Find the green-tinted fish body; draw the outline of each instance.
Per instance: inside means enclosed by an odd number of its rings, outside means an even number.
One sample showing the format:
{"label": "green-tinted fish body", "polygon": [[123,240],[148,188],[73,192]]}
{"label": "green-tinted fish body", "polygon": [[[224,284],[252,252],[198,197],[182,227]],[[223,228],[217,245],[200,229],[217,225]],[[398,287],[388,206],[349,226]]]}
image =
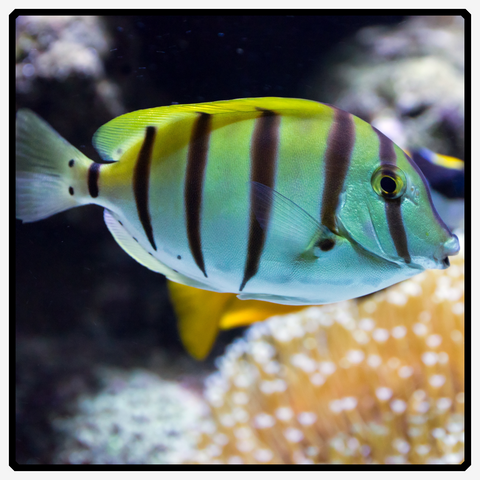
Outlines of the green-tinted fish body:
{"label": "green-tinted fish body", "polygon": [[427,268],[446,268],[449,256],[458,253],[458,242],[435,212],[424,177],[413,161],[378,130],[353,115],[331,106],[307,100],[275,98],[256,98],[208,103],[154,108],[123,115],[102,126],[95,135],[94,144],[104,159],[115,161],[107,165],[91,162],[29,111],[19,111],[17,118],[17,217],[31,222],[74,206],[93,202],[104,207],[106,224],[119,244],[139,262],[177,282],[209,290],[238,293],[241,299],[256,299],[289,304],[321,304],[361,296],[405,279]]}

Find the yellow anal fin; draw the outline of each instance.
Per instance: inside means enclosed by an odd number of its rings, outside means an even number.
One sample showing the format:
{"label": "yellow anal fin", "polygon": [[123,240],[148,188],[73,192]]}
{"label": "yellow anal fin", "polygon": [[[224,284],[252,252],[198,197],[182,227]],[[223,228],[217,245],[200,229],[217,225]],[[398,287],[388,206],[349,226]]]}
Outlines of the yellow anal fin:
{"label": "yellow anal fin", "polygon": [[183,344],[189,354],[198,360],[203,360],[209,353],[213,345],[218,334],[220,320],[229,303],[236,298],[234,294],[214,292],[203,290],[178,283],[172,282],[168,282],[168,286],[172,302],[177,318],[179,334]]}

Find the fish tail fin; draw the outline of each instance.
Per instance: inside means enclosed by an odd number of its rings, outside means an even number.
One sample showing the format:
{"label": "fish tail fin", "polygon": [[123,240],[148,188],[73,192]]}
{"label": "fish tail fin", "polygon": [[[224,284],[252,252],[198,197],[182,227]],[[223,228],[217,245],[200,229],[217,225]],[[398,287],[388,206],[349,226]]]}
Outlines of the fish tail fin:
{"label": "fish tail fin", "polygon": [[43,120],[30,110],[22,109],[17,112],[16,123],[16,217],[24,222],[32,222],[43,219],[62,211],[81,205],[91,203],[85,180],[90,166],[93,162],[77,149],[63,138]]}

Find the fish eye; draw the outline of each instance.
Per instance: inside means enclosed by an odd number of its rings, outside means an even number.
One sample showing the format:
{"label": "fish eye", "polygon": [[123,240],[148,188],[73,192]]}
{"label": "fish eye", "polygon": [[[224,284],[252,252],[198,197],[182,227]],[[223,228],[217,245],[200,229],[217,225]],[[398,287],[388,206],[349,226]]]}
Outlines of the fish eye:
{"label": "fish eye", "polygon": [[405,193],[407,184],[405,175],[402,170],[394,165],[383,165],[376,169],[372,176],[371,183],[374,191],[380,196],[388,200],[391,200],[399,198]]}

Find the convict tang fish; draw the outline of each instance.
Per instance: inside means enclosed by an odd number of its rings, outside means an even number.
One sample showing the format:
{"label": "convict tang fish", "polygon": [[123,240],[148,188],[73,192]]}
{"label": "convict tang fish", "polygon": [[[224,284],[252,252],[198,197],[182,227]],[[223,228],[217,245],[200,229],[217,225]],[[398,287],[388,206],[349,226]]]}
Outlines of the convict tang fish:
{"label": "convict tang fish", "polygon": [[93,163],[31,111],[21,109],[17,114],[16,153],[16,215],[25,222],[32,222],[73,207],[93,203],[103,207],[106,225],[120,246],[141,264],[179,283],[208,290],[238,294],[240,299],[254,299],[292,305],[329,303],[365,295],[405,279],[429,268],[447,268],[449,255],[456,255],[460,244],[435,211],[425,178],[411,158],[377,129],[353,115],[332,106],[308,100],[276,98],[255,98],[162,107],[127,113],[107,123],[97,131],[92,141],[103,159],[114,163]]}

